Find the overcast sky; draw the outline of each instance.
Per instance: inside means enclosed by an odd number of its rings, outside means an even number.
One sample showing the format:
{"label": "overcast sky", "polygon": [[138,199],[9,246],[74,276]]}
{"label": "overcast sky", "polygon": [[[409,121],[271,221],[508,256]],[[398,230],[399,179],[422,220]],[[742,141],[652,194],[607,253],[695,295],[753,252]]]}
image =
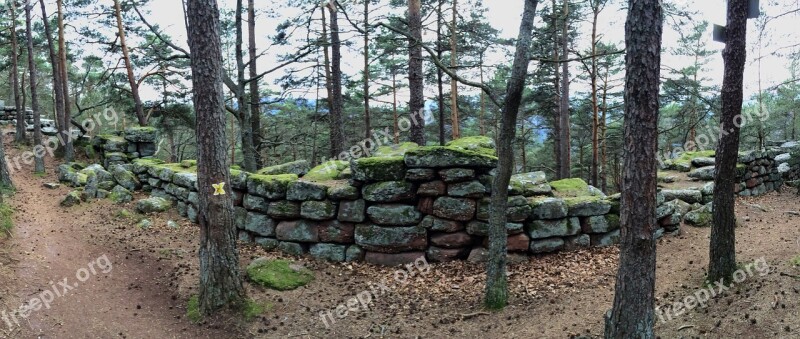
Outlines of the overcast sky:
{"label": "overcast sky", "polygon": [[[721,52],[723,44],[711,41],[711,29],[714,24],[725,24],[725,0],[673,0],[668,2],[688,6],[700,12],[698,20],[706,20],[712,24],[705,36],[708,42],[707,48],[715,51],[703,75],[721,86],[722,74],[722,61]],[[488,9],[487,17],[492,26],[501,30],[503,37],[511,38],[517,36],[523,4],[523,0],[484,0],[484,4]],[[156,0],[150,7],[149,20],[159,24],[177,41],[184,42],[186,34],[182,15],[181,0]],[[796,24],[797,14],[792,14],[770,21],[763,42],[763,54],[767,55],[781,47],[797,44],[800,39],[800,30]],[[624,28],[625,12],[621,7],[625,1],[616,0],[614,4],[601,12],[599,32],[603,34],[602,41],[616,43],[621,46],[624,39]],[[761,73],[762,87],[767,88],[791,78],[789,60],[779,56],[766,56],[762,61]],[[745,95],[749,96],[757,92],[759,70],[755,62],[759,36],[753,19],[748,26],[748,37],[749,43],[747,68],[745,75]],[[796,1],[789,1],[793,4],[776,4],[776,0],[761,0],[762,15],[775,16],[797,7]],[[258,36],[262,40],[261,47],[267,43],[266,37],[273,34],[278,21],[261,16],[257,23]],[[361,62],[355,51],[346,51],[343,60],[345,72],[354,75],[360,70]],[[663,44],[666,49],[675,47],[679,35],[665,22]],[[671,57],[668,53],[663,55],[662,64],[674,68],[686,67],[693,60]],[[588,47],[591,30],[588,21],[579,27],[580,36],[578,44],[582,50]],[[275,55],[266,55],[260,59],[259,68],[265,69],[274,65],[277,59]],[[220,7],[232,9],[235,3],[233,0],[220,0]],[[267,83],[271,85],[275,77],[266,78]],[[575,64],[573,75],[580,71]],[[781,50],[785,52],[792,52],[797,48]],[[294,95],[302,95],[306,92],[299,91]],[[461,91],[469,93],[469,89],[465,88]],[[541,24],[537,17],[537,26]],[[344,21],[341,26],[346,27]]]}

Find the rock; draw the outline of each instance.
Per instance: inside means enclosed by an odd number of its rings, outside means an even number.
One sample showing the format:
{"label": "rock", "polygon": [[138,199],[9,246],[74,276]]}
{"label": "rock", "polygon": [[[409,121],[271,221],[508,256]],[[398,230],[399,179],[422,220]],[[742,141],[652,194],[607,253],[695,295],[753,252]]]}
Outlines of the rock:
{"label": "rock", "polygon": [[123,187],[117,184],[113,189],[109,195],[110,200],[118,204],[126,203],[132,201],[133,197],[132,193]]}
{"label": "rock", "polygon": [[475,178],[475,169],[459,168],[448,168],[450,169],[445,169],[438,172],[440,176],[445,183],[453,183],[465,181],[470,180]]}
{"label": "rock", "polygon": [[430,243],[436,246],[447,249],[462,248],[466,247],[471,246],[473,242],[473,238],[469,234],[465,232],[458,232],[454,233],[439,233],[431,234],[430,239]]}
{"label": "rock", "polygon": [[379,225],[396,226],[407,226],[418,225],[422,218],[422,214],[413,207],[415,206],[392,204],[388,205],[374,205],[367,208],[367,214],[371,221]]}
{"label": "rock", "polygon": [[343,245],[332,244],[324,243],[318,243],[310,246],[309,254],[313,257],[317,259],[325,260],[335,262],[344,262],[346,258],[346,254],[347,246]]}
{"label": "rock", "polygon": [[336,204],[330,201],[325,201],[305,201],[301,203],[301,211],[300,215],[304,218],[314,220],[324,220],[335,219],[337,210]]}
{"label": "rock", "polygon": [[101,165],[97,164],[92,164],[80,170],[79,173],[87,174],[87,177],[90,173],[94,173],[98,178],[98,182],[114,180],[112,173],[105,170]]}
{"label": "rock", "polygon": [[426,252],[427,260],[430,262],[441,263],[454,261],[465,258],[469,255],[470,249],[469,247],[465,248],[454,248],[450,249],[446,248],[442,248],[434,246],[430,246]]}
{"label": "rock", "polygon": [[288,184],[286,199],[292,201],[321,200],[326,198],[328,187],[314,182],[296,181]]}
{"label": "rock", "polygon": [[98,189],[96,193],[96,198],[100,199],[104,199],[108,197],[110,194],[111,193],[107,190],[103,189]]}
{"label": "rock", "polygon": [[702,198],[703,194],[700,190],[694,190],[687,189],[683,190],[662,190],[661,193],[663,194],[665,201],[671,201],[675,199],[681,200],[690,204],[702,202]]}
{"label": "rock", "polygon": [[570,219],[550,220],[535,220],[525,224],[525,228],[531,239],[540,239],[552,237],[558,237],[575,235],[579,233],[581,229],[581,224],[579,218],[568,218]]}
{"label": "rock", "polygon": [[689,204],[681,200],[677,199],[676,199],[667,203],[667,204],[671,204],[674,208],[674,213],[684,215],[690,211],[692,210],[692,208],[691,204]]}
{"label": "rock", "polygon": [[301,244],[298,243],[281,241],[278,245],[278,250],[284,253],[291,255],[298,256],[302,256],[306,251],[305,247]]}
{"label": "rock", "polygon": [[783,163],[788,162],[791,158],[791,154],[789,153],[778,154],[774,159],[774,161],[778,163]]}
{"label": "rock", "polygon": [[275,239],[262,237],[255,237],[255,241],[254,242],[265,250],[272,250],[277,248],[280,242]]}
{"label": "rock", "polygon": [[434,202],[433,211],[433,215],[442,218],[460,221],[468,221],[474,218],[476,210],[476,203],[473,199],[445,197],[439,197]]}
{"label": "rock", "polygon": [[436,172],[432,169],[418,168],[413,169],[408,169],[406,173],[405,180],[415,182],[422,182],[432,180],[436,177]]}
{"label": "rock", "polygon": [[455,197],[462,197],[479,198],[483,197],[486,193],[486,189],[483,184],[476,180],[471,181],[448,184],[448,195]]}
{"label": "rock", "polygon": [[140,184],[133,172],[127,170],[123,167],[118,165],[112,168],[112,174],[115,181],[121,186],[130,191],[133,191],[140,187]]}
{"label": "rock", "polygon": [[335,180],[339,177],[344,170],[349,168],[349,163],[345,161],[334,160],[330,160],[319,165],[313,168],[307,173],[302,177],[306,181],[316,181],[318,182]]}
{"label": "rock", "polygon": [[174,184],[190,190],[197,189],[197,173],[182,172],[178,172],[173,175],[172,179]]}
{"label": "rock", "polygon": [[703,208],[697,209],[689,212],[685,215],[684,220],[686,224],[691,225],[697,227],[706,227],[710,226],[713,220],[713,216],[709,207],[704,206]]}
{"label": "rock", "polygon": [[362,248],[357,245],[351,245],[347,248],[346,253],[346,262],[354,262],[363,261],[365,256],[365,252]]}
{"label": "rock", "polygon": [[86,200],[95,198],[97,196],[98,184],[99,186],[97,174],[93,172],[87,175],[87,182],[85,187],[83,193],[88,199]]}
{"label": "rock", "polygon": [[550,184],[553,190],[553,194],[557,197],[562,198],[587,197],[604,197],[603,193],[596,189],[591,189],[587,183],[581,179],[577,178],[570,178],[551,182]]}
{"label": "rock", "polygon": [[[478,221],[472,220],[467,225],[467,233],[472,235],[485,237],[488,236],[488,232],[489,226],[487,222]],[[506,223],[506,228],[507,234],[518,234],[523,232],[524,225],[519,223]]]}
{"label": "rock", "polygon": [[[237,228],[242,229],[242,231],[245,227],[245,224],[247,220],[247,214],[249,213],[245,208],[241,207],[234,207],[233,214],[234,212],[234,222]],[[187,208],[187,217],[188,215],[188,206]]]}
{"label": "rock", "polygon": [[180,225],[176,222],[172,220],[168,220],[167,223],[167,227],[169,228],[176,229],[180,228]]}
{"label": "rock", "polygon": [[567,217],[568,213],[568,208],[563,199],[544,197],[529,198],[528,201],[532,209],[530,216],[534,219],[559,219]]}
{"label": "rock", "polygon": [[187,209],[187,218],[191,221],[195,223],[199,222],[198,221],[198,213],[197,209],[194,205],[190,204]]}
{"label": "rock", "polygon": [[189,191],[189,190],[180,186],[176,185],[172,183],[170,183],[165,186],[164,187],[165,192],[181,200],[185,200],[188,199]]}
{"label": "rock", "polygon": [[442,181],[433,181],[431,182],[427,182],[420,185],[416,193],[421,196],[425,196],[436,197],[445,195],[447,190],[447,185]]}
{"label": "rock", "polygon": [[139,200],[136,205],[136,210],[141,213],[145,214],[152,213],[158,213],[165,212],[172,207],[172,203],[168,200],[158,197],[150,197],[150,198]]}
{"label": "rock", "polygon": [[695,167],[699,167],[697,168],[703,167],[714,166],[715,164],[715,158],[711,157],[698,157],[691,160],[691,164]]}
{"label": "rock", "polygon": [[359,198],[359,192],[358,188],[348,185],[338,185],[329,187],[327,192],[328,198],[336,201],[343,200],[355,200]]}
{"label": "rock", "polygon": [[247,184],[250,174],[247,172],[242,171],[233,169],[230,170],[231,178],[231,188],[239,190],[247,190],[248,187]]}
{"label": "rock", "polygon": [[570,251],[590,246],[591,239],[588,234],[583,234],[570,237],[566,237],[565,240],[564,250]]}
{"label": "rock", "polygon": [[568,215],[572,217],[576,217],[595,216],[608,214],[611,209],[611,202],[603,198],[588,196],[583,197],[569,198],[565,198],[564,201],[567,205],[568,211]]}
{"label": "rock", "polygon": [[700,190],[701,193],[703,197],[709,196],[713,196],[714,192],[714,189],[715,185],[713,181],[712,182],[706,183]]}
{"label": "rock", "polygon": [[302,176],[310,171],[310,163],[306,160],[300,160],[292,162],[286,163],[279,165],[267,167],[257,171],[257,174],[264,175],[270,175],[293,174],[298,176]]}
{"label": "rock", "polygon": [[456,167],[479,168],[494,168],[497,164],[497,158],[494,156],[466,150],[457,147],[439,146],[428,146],[407,152],[404,158],[405,165],[411,168],[445,168]]}
{"label": "rock", "polygon": [[531,253],[546,253],[558,251],[564,248],[566,242],[561,238],[548,238],[550,239],[532,240],[529,249]]}
{"label": "rock", "polygon": [[[300,203],[282,200],[269,203],[266,213],[272,218],[280,220],[287,220],[296,219],[300,217]],[[244,205],[247,206],[248,204]]]}
{"label": "rock", "polygon": [[314,280],[314,274],[308,269],[297,263],[281,259],[268,259],[263,257],[254,260],[247,266],[246,271],[249,280],[261,286],[275,290],[282,291],[292,290],[305,285]]}
{"label": "rock", "polygon": [[261,197],[249,194],[245,194],[243,201],[243,207],[247,209],[247,210],[256,211],[264,213],[268,213],[269,209],[269,202],[265,199]]}
{"label": "rock", "polygon": [[367,157],[373,156],[376,157],[390,157],[403,156],[407,151],[418,148],[420,146],[413,142],[403,142],[398,144],[391,144],[378,147],[371,155],[368,150],[365,155]]}
{"label": "rock", "polygon": [[60,186],[60,184],[56,183],[47,183],[43,184],[43,187],[50,189],[58,189]]}
{"label": "rock", "polygon": [[81,203],[81,199],[80,192],[78,191],[71,191],[66,195],[62,201],[61,200],[60,206],[65,207],[72,207]]}
{"label": "rock", "polygon": [[356,200],[354,201],[341,201],[339,204],[339,208],[337,220],[345,222],[352,222],[359,223],[364,221],[366,217],[366,204],[364,200]]}
{"label": "rock", "polygon": [[781,173],[787,173],[791,171],[791,166],[787,163],[781,163],[778,167],[778,172]]}
{"label": "rock", "polygon": [[619,243],[620,237],[620,230],[615,230],[607,233],[591,235],[591,245],[594,246],[601,247],[610,246]]}
{"label": "rock", "polygon": [[388,253],[366,252],[364,257],[364,261],[371,264],[385,266],[397,266],[415,262],[421,258],[425,259],[425,252],[416,252],[394,253]]}
{"label": "rock", "polygon": [[157,141],[158,137],[158,130],[153,127],[140,127],[130,127],[125,129],[124,139],[130,142],[139,143],[151,143]]}
{"label": "rock", "polygon": [[319,241],[327,243],[333,243],[350,244],[354,242],[354,235],[355,225],[350,223],[343,223],[335,220],[318,223],[318,227]]}
{"label": "rock", "polygon": [[[518,233],[520,234],[509,235],[507,239],[507,251],[512,252],[524,252],[528,251],[530,244],[530,239],[527,235],[523,233]],[[488,248],[488,238],[486,238],[484,245]]]}
{"label": "rock", "polygon": [[243,243],[247,244],[251,243],[255,240],[254,239],[253,235],[248,232],[244,231],[239,231],[238,234],[238,240]]}
{"label": "rock", "polygon": [[148,228],[152,227],[152,222],[148,219],[143,219],[137,223],[136,226],[137,227],[143,229],[150,229]]}
{"label": "rock", "polygon": [[493,138],[483,136],[474,136],[470,137],[465,137],[450,141],[446,145],[446,146],[487,155],[496,155],[496,145]]}
{"label": "rock", "polygon": [[401,181],[405,178],[406,172],[406,165],[402,156],[396,156],[394,157],[382,157],[362,158],[351,161],[350,167],[352,171],[352,179],[364,182],[389,181]]}
{"label": "rock", "polygon": [[369,251],[388,253],[396,253],[414,250],[424,250],[427,246],[427,233],[425,229],[420,227],[384,227],[372,224],[358,224],[355,229],[355,240],[356,244]]}
{"label": "rock", "polygon": [[297,176],[293,174],[286,174],[282,175],[250,175],[247,179],[247,189],[249,194],[253,194],[265,198],[274,200],[285,199],[287,190],[289,184],[298,180]]}
{"label": "rock", "polygon": [[314,243],[319,242],[319,234],[317,224],[313,222],[304,220],[298,221],[283,221],[278,224],[275,230],[276,238],[283,241],[306,242]]}
{"label": "rock", "polygon": [[675,206],[671,204],[664,204],[656,208],[656,220],[660,220],[665,217],[673,214],[675,210]]}
{"label": "rock", "polygon": [[274,237],[276,234],[276,225],[275,221],[271,219],[267,216],[262,214],[252,212],[248,212],[244,224],[244,229],[248,231],[259,235],[265,237]]}
{"label": "rock", "polygon": [[547,183],[545,172],[538,171],[540,172],[533,172],[513,175],[510,180],[509,187],[509,194],[514,195],[532,196],[543,195],[552,195],[552,189],[551,185]]}
{"label": "rock", "polygon": [[[608,215],[604,216],[600,216],[584,217],[580,218],[581,229],[583,233],[588,233],[592,234],[601,233],[605,233],[613,230],[611,225],[614,225],[609,223],[607,218],[613,215]],[[618,219],[615,226],[619,227]]]}
{"label": "rock", "polygon": [[715,168],[714,166],[705,166],[707,167],[702,167],[691,171],[688,175],[691,178],[704,181],[714,180]]}
{"label": "rock", "polygon": [[408,201],[414,198],[413,184],[403,181],[388,181],[386,182],[380,182],[364,186],[362,193],[364,200],[372,202],[387,203]]}
{"label": "rock", "polygon": [[464,224],[460,222],[438,218],[431,215],[426,215],[420,223],[419,226],[427,229],[431,231],[450,232],[455,232],[460,231],[465,229]]}

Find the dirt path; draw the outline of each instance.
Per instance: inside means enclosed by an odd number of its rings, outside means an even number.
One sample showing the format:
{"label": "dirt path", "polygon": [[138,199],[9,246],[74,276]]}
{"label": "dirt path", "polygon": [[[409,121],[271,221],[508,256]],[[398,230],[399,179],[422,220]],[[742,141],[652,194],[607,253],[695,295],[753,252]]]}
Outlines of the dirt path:
{"label": "dirt path", "polygon": [[[162,261],[142,244],[140,249],[135,242],[125,241],[126,232],[131,232],[129,223],[115,219],[113,214],[120,209],[108,201],[98,200],[67,209],[58,206],[69,187],[63,187],[53,190],[42,187],[45,182],[57,182],[54,165],[49,164],[46,177],[32,176],[32,167],[24,167],[12,174],[17,191],[9,203],[15,208],[13,238],[5,240],[6,258],[5,273],[12,271],[15,277],[5,289],[11,294],[2,299],[0,314],[0,338],[202,338],[221,337],[219,332],[190,324],[184,317],[186,299],[176,294],[170,263]],[[34,298],[39,300],[38,310],[29,311],[27,318],[13,311]],[[10,159],[22,151],[6,146]],[[38,306],[35,300],[31,305]]]}

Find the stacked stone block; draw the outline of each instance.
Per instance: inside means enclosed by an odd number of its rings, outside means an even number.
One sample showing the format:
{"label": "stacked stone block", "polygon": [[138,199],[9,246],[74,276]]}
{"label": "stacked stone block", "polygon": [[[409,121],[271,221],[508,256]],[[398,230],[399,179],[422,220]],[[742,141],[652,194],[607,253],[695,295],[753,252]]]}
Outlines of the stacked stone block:
{"label": "stacked stone block", "polygon": [[109,170],[116,165],[124,164],[128,164],[136,159],[143,158],[150,158],[155,155],[157,151],[158,133],[154,127],[131,127],[123,131],[119,131],[114,134],[110,134],[98,135],[93,141],[93,146],[95,150],[100,156],[103,167]]}
{"label": "stacked stone block", "polygon": [[[0,123],[4,123],[8,124],[17,119],[16,112],[16,108],[13,106],[4,106],[0,111]],[[28,124],[33,124],[33,111],[29,109],[25,109],[25,119]]]}

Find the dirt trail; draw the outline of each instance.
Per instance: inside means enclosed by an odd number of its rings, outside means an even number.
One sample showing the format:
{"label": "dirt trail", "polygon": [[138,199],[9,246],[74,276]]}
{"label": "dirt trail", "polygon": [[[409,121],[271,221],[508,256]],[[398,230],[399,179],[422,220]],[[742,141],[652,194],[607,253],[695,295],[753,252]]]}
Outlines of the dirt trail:
{"label": "dirt trail", "polygon": [[[187,338],[226,337],[220,333],[190,324],[184,317],[186,300],[176,295],[168,262],[162,262],[145,249],[136,247],[136,243],[128,243],[114,230],[127,228],[122,222],[113,218],[114,212],[120,209],[106,200],[97,200],[68,209],[58,205],[70,188],[63,186],[54,190],[42,187],[45,182],[57,182],[53,160],[48,158],[47,176],[42,177],[34,176],[30,165],[12,173],[17,192],[8,202],[15,208],[13,238],[3,241],[7,254],[5,272],[15,274],[15,279],[8,281],[4,292],[11,293],[3,298],[0,313],[0,338]],[[51,299],[49,308],[41,306],[26,318],[12,311],[35,297],[42,302]],[[6,146],[10,159],[21,153],[22,149]]]}

